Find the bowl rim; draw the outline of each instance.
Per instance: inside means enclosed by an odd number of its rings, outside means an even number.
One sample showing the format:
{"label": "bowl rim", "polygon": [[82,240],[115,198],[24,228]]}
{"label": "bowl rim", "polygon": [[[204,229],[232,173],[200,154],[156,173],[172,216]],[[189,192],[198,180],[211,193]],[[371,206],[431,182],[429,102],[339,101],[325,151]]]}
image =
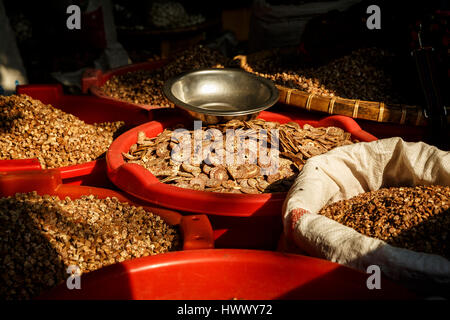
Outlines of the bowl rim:
{"label": "bowl rim", "polygon": [[[275,104],[279,99],[279,91],[275,85],[271,80],[264,78],[237,68],[200,68],[202,69],[189,70],[181,73],[165,81],[163,88],[163,92],[168,99],[178,107],[190,111],[207,115],[220,116],[238,116],[251,114],[260,112],[269,108]],[[270,92],[270,98],[258,107],[248,110],[226,112],[222,111],[211,110],[211,111],[199,108],[184,102],[177,98],[171,91],[171,89],[176,82],[187,75],[201,73],[209,73],[212,72],[219,72],[217,73],[228,72],[241,73],[262,83],[268,87]]]}

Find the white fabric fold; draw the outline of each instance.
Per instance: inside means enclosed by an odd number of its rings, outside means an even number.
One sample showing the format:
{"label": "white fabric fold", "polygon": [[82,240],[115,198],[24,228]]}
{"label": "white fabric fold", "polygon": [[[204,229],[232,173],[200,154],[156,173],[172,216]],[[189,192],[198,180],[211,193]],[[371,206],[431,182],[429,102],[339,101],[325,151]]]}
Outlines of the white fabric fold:
{"label": "white fabric fold", "polygon": [[[424,143],[408,143],[399,138],[390,138],[367,143],[360,143],[337,148],[325,154],[314,157],[308,160],[291,189],[284,204],[283,215],[285,234],[292,234],[292,238],[284,241],[292,241],[302,252],[365,271],[369,265],[378,265],[385,276],[421,291],[437,286],[450,286],[450,261],[440,256],[394,247],[381,240],[365,236],[354,230],[317,213],[324,207],[334,202],[351,198],[359,194],[378,189],[382,187],[428,185],[434,184],[450,186],[450,152],[446,152]],[[292,226],[289,220],[293,209],[307,209],[310,213],[302,215],[294,225],[294,230],[286,230]]]}

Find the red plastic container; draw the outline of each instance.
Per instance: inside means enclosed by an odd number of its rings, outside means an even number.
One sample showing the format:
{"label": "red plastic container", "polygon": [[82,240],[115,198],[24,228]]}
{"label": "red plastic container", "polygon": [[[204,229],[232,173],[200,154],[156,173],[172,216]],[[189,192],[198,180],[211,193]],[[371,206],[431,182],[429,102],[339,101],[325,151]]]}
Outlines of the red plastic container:
{"label": "red plastic container", "polygon": [[[41,195],[55,195],[62,199],[68,196],[73,199],[79,198],[83,195],[93,195],[103,199],[107,197],[115,197],[121,201],[140,206],[143,204],[132,201],[123,193],[107,189],[85,186],[67,185],[62,184],[61,176],[58,170],[21,171],[10,173],[0,172],[0,197],[12,196],[17,193],[26,193],[34,191]],[[213,233],[212,228],[207,216],[203,215],[199,215],[183,216],[177,212],[146,205],[144,208],[160,216],[170,225],[179,225],[183,240],[183,250],[200,249],[209,249],[214,247]]]}
{"label": "red plastic container", "polygon": [[109,266],[81,276],[81,290],[69,290],[64,284],[45,294],[39,299],[106,299],[189,300],[196,299],[229,300],[234,298],[249,300],[290,299],[414,299],[415,296],[403,288],[383,278],[381,280],[381,290],[368,290],[366,283],[368,275],[341,265],[324,260],[304,256],[265,251],[225,249],[201,250],[167,253],[162,255],[142,258]]}
{"label": "red plastic container", "polygon": [[85,93],[91,92],[93,95],[98,97],[107,101],[119,102],[124,105],[132,107],[137,107],[146,110],[165,108],[160,106],[132,103],[119,99],[113,98],[104,94],[100,88],[113,76],[118,76],[129,72],[133,72],[141,70],[155,70],[167,64],[167,59],[154,60],[156,61],[133,64],[124,66],[110,70],[104,73],[100,70],[93,69],[89,69],[84,72],[82,79],[82,91]]}
{"label": "red plastic container", "polygon": [[[65,112],[70,113],[78,117],[87,123],[96,123],[110,121],[125,121],[126,126],[131,128],[152,120],[153,114],[144,109],[122,104],[118,102],[101,99],[97,97],[89,96],[65,95],[61,85],[56,84],[54,85],[22,85],[17,87],[17,94],[26,94],[45,103],[60,109]],[[106,174],[106,162],[104,158],[99,160],[89,162],[82,164],[69,166],[58,168],[64,183],[66,184],[87,185],[103,187],[113,187]],[[41,168],[37,159],[27,159],[23,160],[0,160],[0,171],[37,170]]]}
{"label": "red plastic container", "polygon": [[[216,245],[221,246],[239,248],[275,249],[282,229],[280,212],[287,193],[259,194],[237,194],[206,192],[180,188],[162,183],[146,169],[138,164],[126,163],[123,159],[122,152],[128,152],[130,146],[137,142],[137,133],[142,130],[149,137],[155,136],[166,128],[178,123],[187,123],[192,120],[186,118],[175,118],[159,122],[155,121],[133,128],[116,139],[110,147],[106,155],[108,170],[108,175],[113,183],[120,189],[136,197],[157,205],[181,211],[208,214],[216,232]],[[373,141],[377,138],[362,130],[355,121],[348,117],[342,116],[329,116],[318,121],[304,120],[293,115],[262,112],[259,117],[266,120],[282,123],[294,121],[302,125],[308,123],[314,126],[337,126],[351,133],[353,138],[363,141]]]}

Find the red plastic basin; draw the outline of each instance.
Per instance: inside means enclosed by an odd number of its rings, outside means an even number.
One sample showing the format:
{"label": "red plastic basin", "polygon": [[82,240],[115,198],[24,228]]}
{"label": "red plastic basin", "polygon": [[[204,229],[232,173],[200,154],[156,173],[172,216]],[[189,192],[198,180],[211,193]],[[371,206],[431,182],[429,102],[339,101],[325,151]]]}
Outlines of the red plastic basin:
{"label": "red plastic basin", "polygon": [[104,73],[101,70],[91,69],[86,70],[83,75],[81,84],[83,93],[91,92],[95,96],[107,101],[118,102],[129,107],[140,108],[147,110],[166,108],[161,106],[140,104],[134,103],[111,97],[103,93],[103,92],[100,88],[112,77],[122,75],[129,72],[133,72],[143,70],[149,70],[147,71],[155,70],[167,64],[168,59],[155,60],[155,61],[139,63],[124,66],[110,70]]}
{"label": "red plastic basin", "polygon": [[[137,107],[123,104],[115,101],[108,101],[97,97],[89,96],[65,95],[61,85],[56,84],[54,85],[22,85],[17,87],[17,94],[26,94],[45,103],[60,109],[65,112],[70,113],[78,117],[87,123],[97,123],[109,121],[124,121],[126,126],[130,128],[152,120],[153,113],[147,111]],[[64,183],[66,184],[87,185],[103,187],[113,187],[106,174],[106,162],[104,158],[102,159],[81,164],[58,168]],[[0,171],[37,170],[41,168],[37,159],[26,159],[22,160],[0,160]]]}
{"label": "red plastic basin", "polygon": [[[108,189],[84,186],[68,185],[62,184],[61,176],[58,170],[53,169],[51,170],[27,171],[21,171],[10,173],[0,172],[0,197],[12,196],[17,193],[26,193],[34,191],[41,195],[55,195],[62,199],[68,196],[72,199],[80,198],[83,195],[94,195],[102,199],[109,197],[116,197],[120,201],[139,206],[143,204],[135,202],[122,193]],[[170,225],[179,225],[183,241],[183,250],[198,249],[208,249],[214,247],[213,233],[211,225],[206,215],[199,215],[183,216],[177,212],[146,205],[143,208],[160,216]]]}
{"label": "red plastic basin", "polygon": [[176,299],[189,300],[196,299],[229,300],[234,298],[247,300],[292,299],[411,299],[416,297],[403,288],[383,278],[381,280],[381,290],[368,290],[366,282],[369,275],[325,260],[304,256],[265,251],[226,249],[200,250],[168,253],[163,255],[147,257],[112,265],[81,276],[81,290],[69,290],[64,283],[39,298],[44,299],[125,299],[172,300]]}
{"label": "red plastic basin", "polygon": [[[108,175],[113,183],[120,189],[138,198],[160,206],[178,210],[184,212],[190,212],[208,214],[216,232],[216,244],[220,247],[274,249],[281,233],[281,209],[287,193],[259,194],[235,194],[208,192],[185,189],[162,183],[152,174],[143,167],[137,164],[127,163],[123,160],[122,152],[128,152],[129,148],[137,141],[137,133],[142,130],[149,137],[155,136],[166,128],[178,123],[186,123],[191,120],[184,118],[174,118],[160,122],[153,121],[134,128],[118,137],[110,147],[106,155]],[[343,116],[329,116],[318,121],[310,120],[304,120],[293,115],[267,112],[261,112],[260,118],[281,123],[294,121],[302,125],[306,123],[316,126],[337,126],[351,133],[353,138],[363,141],[373,141],[377,138],[362,130],[353,119]]]}

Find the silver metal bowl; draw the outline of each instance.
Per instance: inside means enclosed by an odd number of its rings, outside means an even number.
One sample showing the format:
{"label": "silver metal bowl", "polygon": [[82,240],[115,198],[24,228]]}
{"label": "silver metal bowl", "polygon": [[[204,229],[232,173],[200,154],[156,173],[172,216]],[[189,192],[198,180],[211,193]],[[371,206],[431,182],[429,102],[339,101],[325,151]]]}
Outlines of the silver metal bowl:
{"label": "silver metal bowl", "polygon": [[166,81],[163,90],[167,98],[177,106],[185,110],[193,117],[209,124],[224,122],[233,119],[247,120],[255,118],[262,111],[272,106],[278,101],[279,95],[278,90],[272,81],[238,69],[202,69],[183,73]]}

